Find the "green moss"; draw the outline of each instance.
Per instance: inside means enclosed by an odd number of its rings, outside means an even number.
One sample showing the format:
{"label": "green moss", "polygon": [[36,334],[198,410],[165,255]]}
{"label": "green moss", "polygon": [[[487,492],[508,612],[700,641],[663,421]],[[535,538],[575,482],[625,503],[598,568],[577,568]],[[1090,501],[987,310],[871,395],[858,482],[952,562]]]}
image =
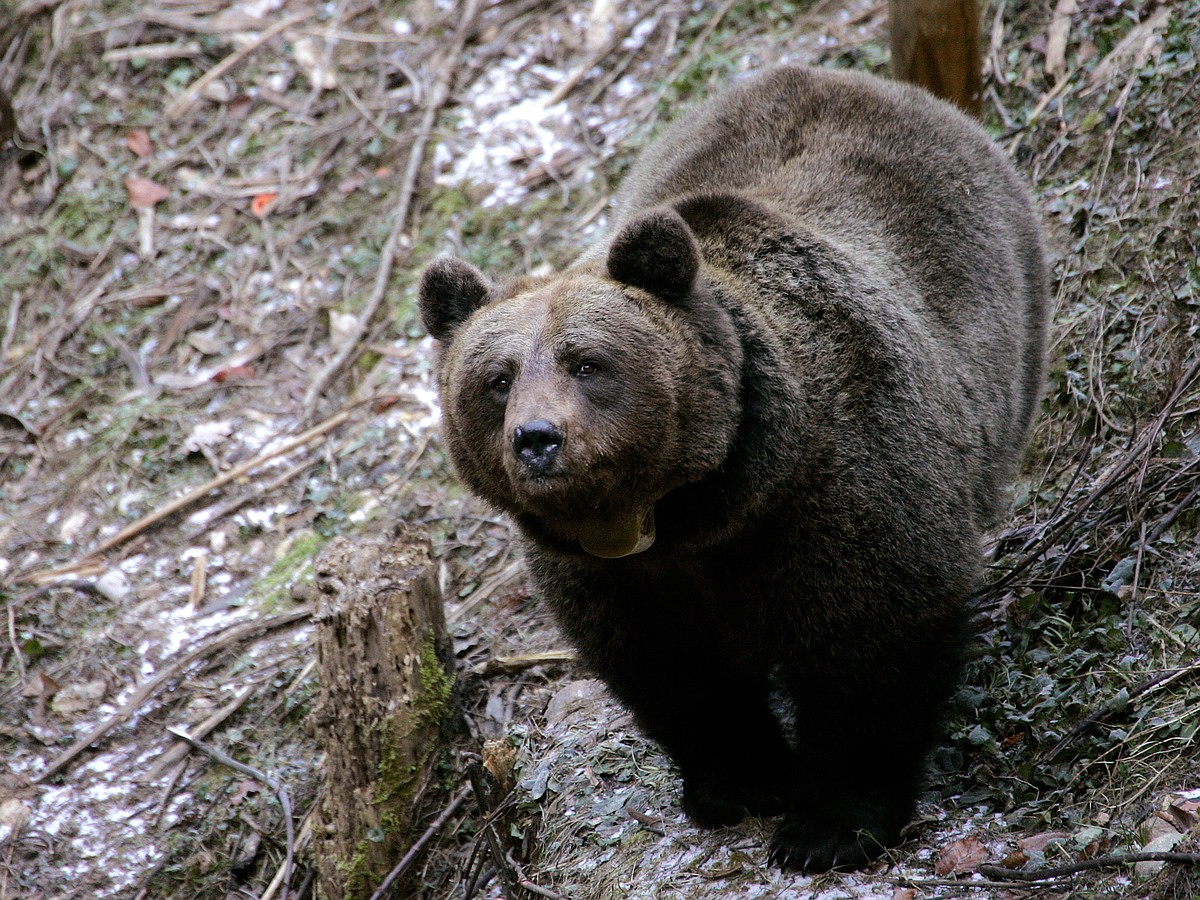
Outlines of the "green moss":
{"label": "green moss", "polygon": [[312,580],[314,576],[313,561],[327,539],[318,533],[306,530],[293,535],[281,554],[268,571],[251,587],[246,596],[247,601],[259,604],[267,611],[274,609],[288,598],[290,590],[294,584]]}
{"label": "green moss", "polygon": [[439,724],[445,719],[453,692],[455,679],[452,674],[447,672],[437,652],[435,640],[431,634],[425,642],[419,658],[418,669],[422,690],[416,701],[415,720],[418,727]]}
{"label": "green moss", "polygon": [[386,872],[386,867],[372,848],[408,825],[405,815],[411,808],[420,773],[424,771],[430,755],[438,751],[436,745],[431,742],[421,758],[411,759],[398,749],[412,745],[407,739],[413,730],[439,726],[447,714],[453,693],[454,679],[445,669],[438,655],[435,641],[431,635],[423,645],[417,661],[420,689],[413,701],[411,718],[384,717],[378,724],[381,757],[372,801],[379,813],[379,826],[361,838],[352,857],[338,864],[343,874],[346,898],[367,897]]}
{"label": "green moss", "polygon": [[365,839],[359,843],[354,856],[350,860],[339,862],[338,867],[343,874],[344,895],[347,900],[353,900],[358,897],[370,897],[373,876],[368,863],[368,853],[369,843]]}

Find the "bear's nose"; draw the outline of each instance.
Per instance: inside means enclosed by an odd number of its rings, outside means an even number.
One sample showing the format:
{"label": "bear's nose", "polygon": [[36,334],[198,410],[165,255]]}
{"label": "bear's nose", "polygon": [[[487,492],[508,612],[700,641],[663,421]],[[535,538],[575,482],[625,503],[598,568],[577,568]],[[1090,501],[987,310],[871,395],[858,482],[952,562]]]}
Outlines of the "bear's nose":
{"label": "bear's nose", "polygon": [[562,430],[546,420],[534,420],[515,428],[513,440],[513,451],[521,462],[534,473],[543,474],[550,468],[560,450],[564,437]]}

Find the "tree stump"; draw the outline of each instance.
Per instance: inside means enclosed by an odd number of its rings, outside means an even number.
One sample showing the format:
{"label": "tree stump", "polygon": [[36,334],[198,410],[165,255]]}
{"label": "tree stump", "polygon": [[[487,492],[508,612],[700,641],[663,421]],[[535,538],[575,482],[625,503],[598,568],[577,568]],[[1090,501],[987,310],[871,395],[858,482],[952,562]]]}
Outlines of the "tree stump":
{"label": "tree stump", "polygon": [[315,715],[318,736],[326,751],[326,792],[318,808],[313,836],[322,896],[328,900],[356,900],[369,897],[413,843],[412,826],[416,808],[429,783],[442,746],[442,728],[453,708],[453,668],[441,597],[427,540],[401,536],[395,539],[335,539],[319,556],[315,566],[318,595],[317,642],[320,689]]}
{"label": "tree stump", "polygon": [[889,0],[889,15],[891,38],[891,70],[894,78],[923,86],[936,96],[949,101],[977,118],[982,110],[982,60],[980,40],[980,8],[978,0]]}

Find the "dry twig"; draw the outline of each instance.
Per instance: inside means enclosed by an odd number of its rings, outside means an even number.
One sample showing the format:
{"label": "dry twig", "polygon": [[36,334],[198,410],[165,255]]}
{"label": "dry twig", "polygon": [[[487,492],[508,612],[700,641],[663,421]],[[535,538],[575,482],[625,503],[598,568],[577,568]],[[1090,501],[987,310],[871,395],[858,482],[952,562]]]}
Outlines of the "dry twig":
{"label": "dry twig", "polygon": [[127,526],[115,535],[102,542],[77,562],[28,576],[25,580],[38,584],[49,582],[74,571],[82,564],[104,554],[146,530],[155,524],[190,505],[214,490],[245,475],[270,460],[289,453],[337,428],[351,417],[353,410],[343,410],[274,449],[261,454],[212,479]]}
{"label": "dry twig", "polygon": [[1128,695],[1117,701],[1110,702],[1088,714],[1081,720],[1052,748],[1038,761],[1042,764],[1049,762],[1076,738],[1094,725],[1107,719],[1111,716],[1127,709],[1132,701],[1167,685],[1189,674],[1200,671],[1200,662],[1162,672],[1146,680],[1129,690]]}
{"label": "dry twig", "polygon": [[280,782],[261,771],[234,759],[218,749],[195,738],[182,730],[168,727],[167,731],[223,765],[257,780],[271,788],[279,800],[282,810],[285,825],[286,841],[282,897],[287,900],[287,885],[290,880],[293,864],[295,848],[295,836],[292,809],[289,795],[286,789]]}
{"label": "dry twig", "polygon": [[202,644],[163,667],[155,677],[142,685],[118,711],[73,744],[32,780],[36,783],[42,783],[64,771],[78,756],[114,729],[123,724],[153,695],[168,682],[180,676],[191,664],[223,647],[256,637],[279,628],[288,627],[311,616],[311,610],[303,609],[261,621],[255,621],[233,626],[205,640]]}
{"label": "dry twig", "polygon": [[397,864],[371,896],[370,900],[381,900],[398,877],[405,871],[428,841],[437,834],[464,801],[471,790],[470,786],[463,786],[434,822],[427,829],[405,854]]}
{"label": "dry twig", "polygon": [[1134,853],[1108,855],[1064,865],[1052,867],[1030,872],[1006,869],[996,865],[982,865],[976,870],[986,877],[1003,879],[1022,882],[1035,882],[1058,879],[1078,873],[1095,869],[1116,867],[1135,864],[1141,862],[1170,862],[1185,865],[1200,865],[1200,853],[1174,852],[1132,852]]}
{"label": "dry twig", "polygon": [[467,765],[466,770],[479,808],[484,820],[481,827],[482,836],[501,884],[501,891],[506,900],[514,900],[517,896],[518,876],[503,845],[494,821],[502,809],[501,798],[495,796],[494,781],[491,776],[478,761],[472,760]]}
{"label": "dry twig", "polygon": [[466,0],[466,4],[449,48],[442,60],[435,84],[425,95],[425,108],[408,159],[398,201],[392,213],[392,226],[383,248],[372,292],[349,334],[338,351],[315,376],[305,394],[303,415],[306,421],[313,415],[318,399],[327,384],[359,351],[359,346],[384,299],[393,268],[397,260],[416,187],[417,178],[438,114],[449,99],[461,55],[466,42],[473,32],[480,7],[480,0]]}
{"label": "dry twig", "polygon": [[279,20],[261,32],[253,39],[222,60],[189,85],[183,93],[166,107],[165,114],[168,120],[175,120],[191,105],[207,86],[220,77],[264,44],[290,27],[310,18],[312,14],[308,9]]}

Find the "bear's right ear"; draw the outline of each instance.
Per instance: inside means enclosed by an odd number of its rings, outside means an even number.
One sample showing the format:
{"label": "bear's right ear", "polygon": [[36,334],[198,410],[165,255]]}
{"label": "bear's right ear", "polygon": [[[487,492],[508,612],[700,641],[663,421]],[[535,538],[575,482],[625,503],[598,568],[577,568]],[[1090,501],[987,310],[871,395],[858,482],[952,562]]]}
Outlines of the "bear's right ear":
{"label": "bear's right ear", "polygon": [[669,300],[683,299],[691,292],[701,263],[699,246],[690,228],[677,211],[668,207],[658,207],[640,213],[622,227],[610,245],[607,260],[608,274],[616,281],[643,289]]}
{"label": "bear's right ear", "polygon": [[443,256],[433,261],[422,274],[419,290],[419,306],[423,322],[428,333],[439,341],[447,341],[456,329],[476,310],[486,304],[491,285],[484,275],[469,262],[450,256]]}

